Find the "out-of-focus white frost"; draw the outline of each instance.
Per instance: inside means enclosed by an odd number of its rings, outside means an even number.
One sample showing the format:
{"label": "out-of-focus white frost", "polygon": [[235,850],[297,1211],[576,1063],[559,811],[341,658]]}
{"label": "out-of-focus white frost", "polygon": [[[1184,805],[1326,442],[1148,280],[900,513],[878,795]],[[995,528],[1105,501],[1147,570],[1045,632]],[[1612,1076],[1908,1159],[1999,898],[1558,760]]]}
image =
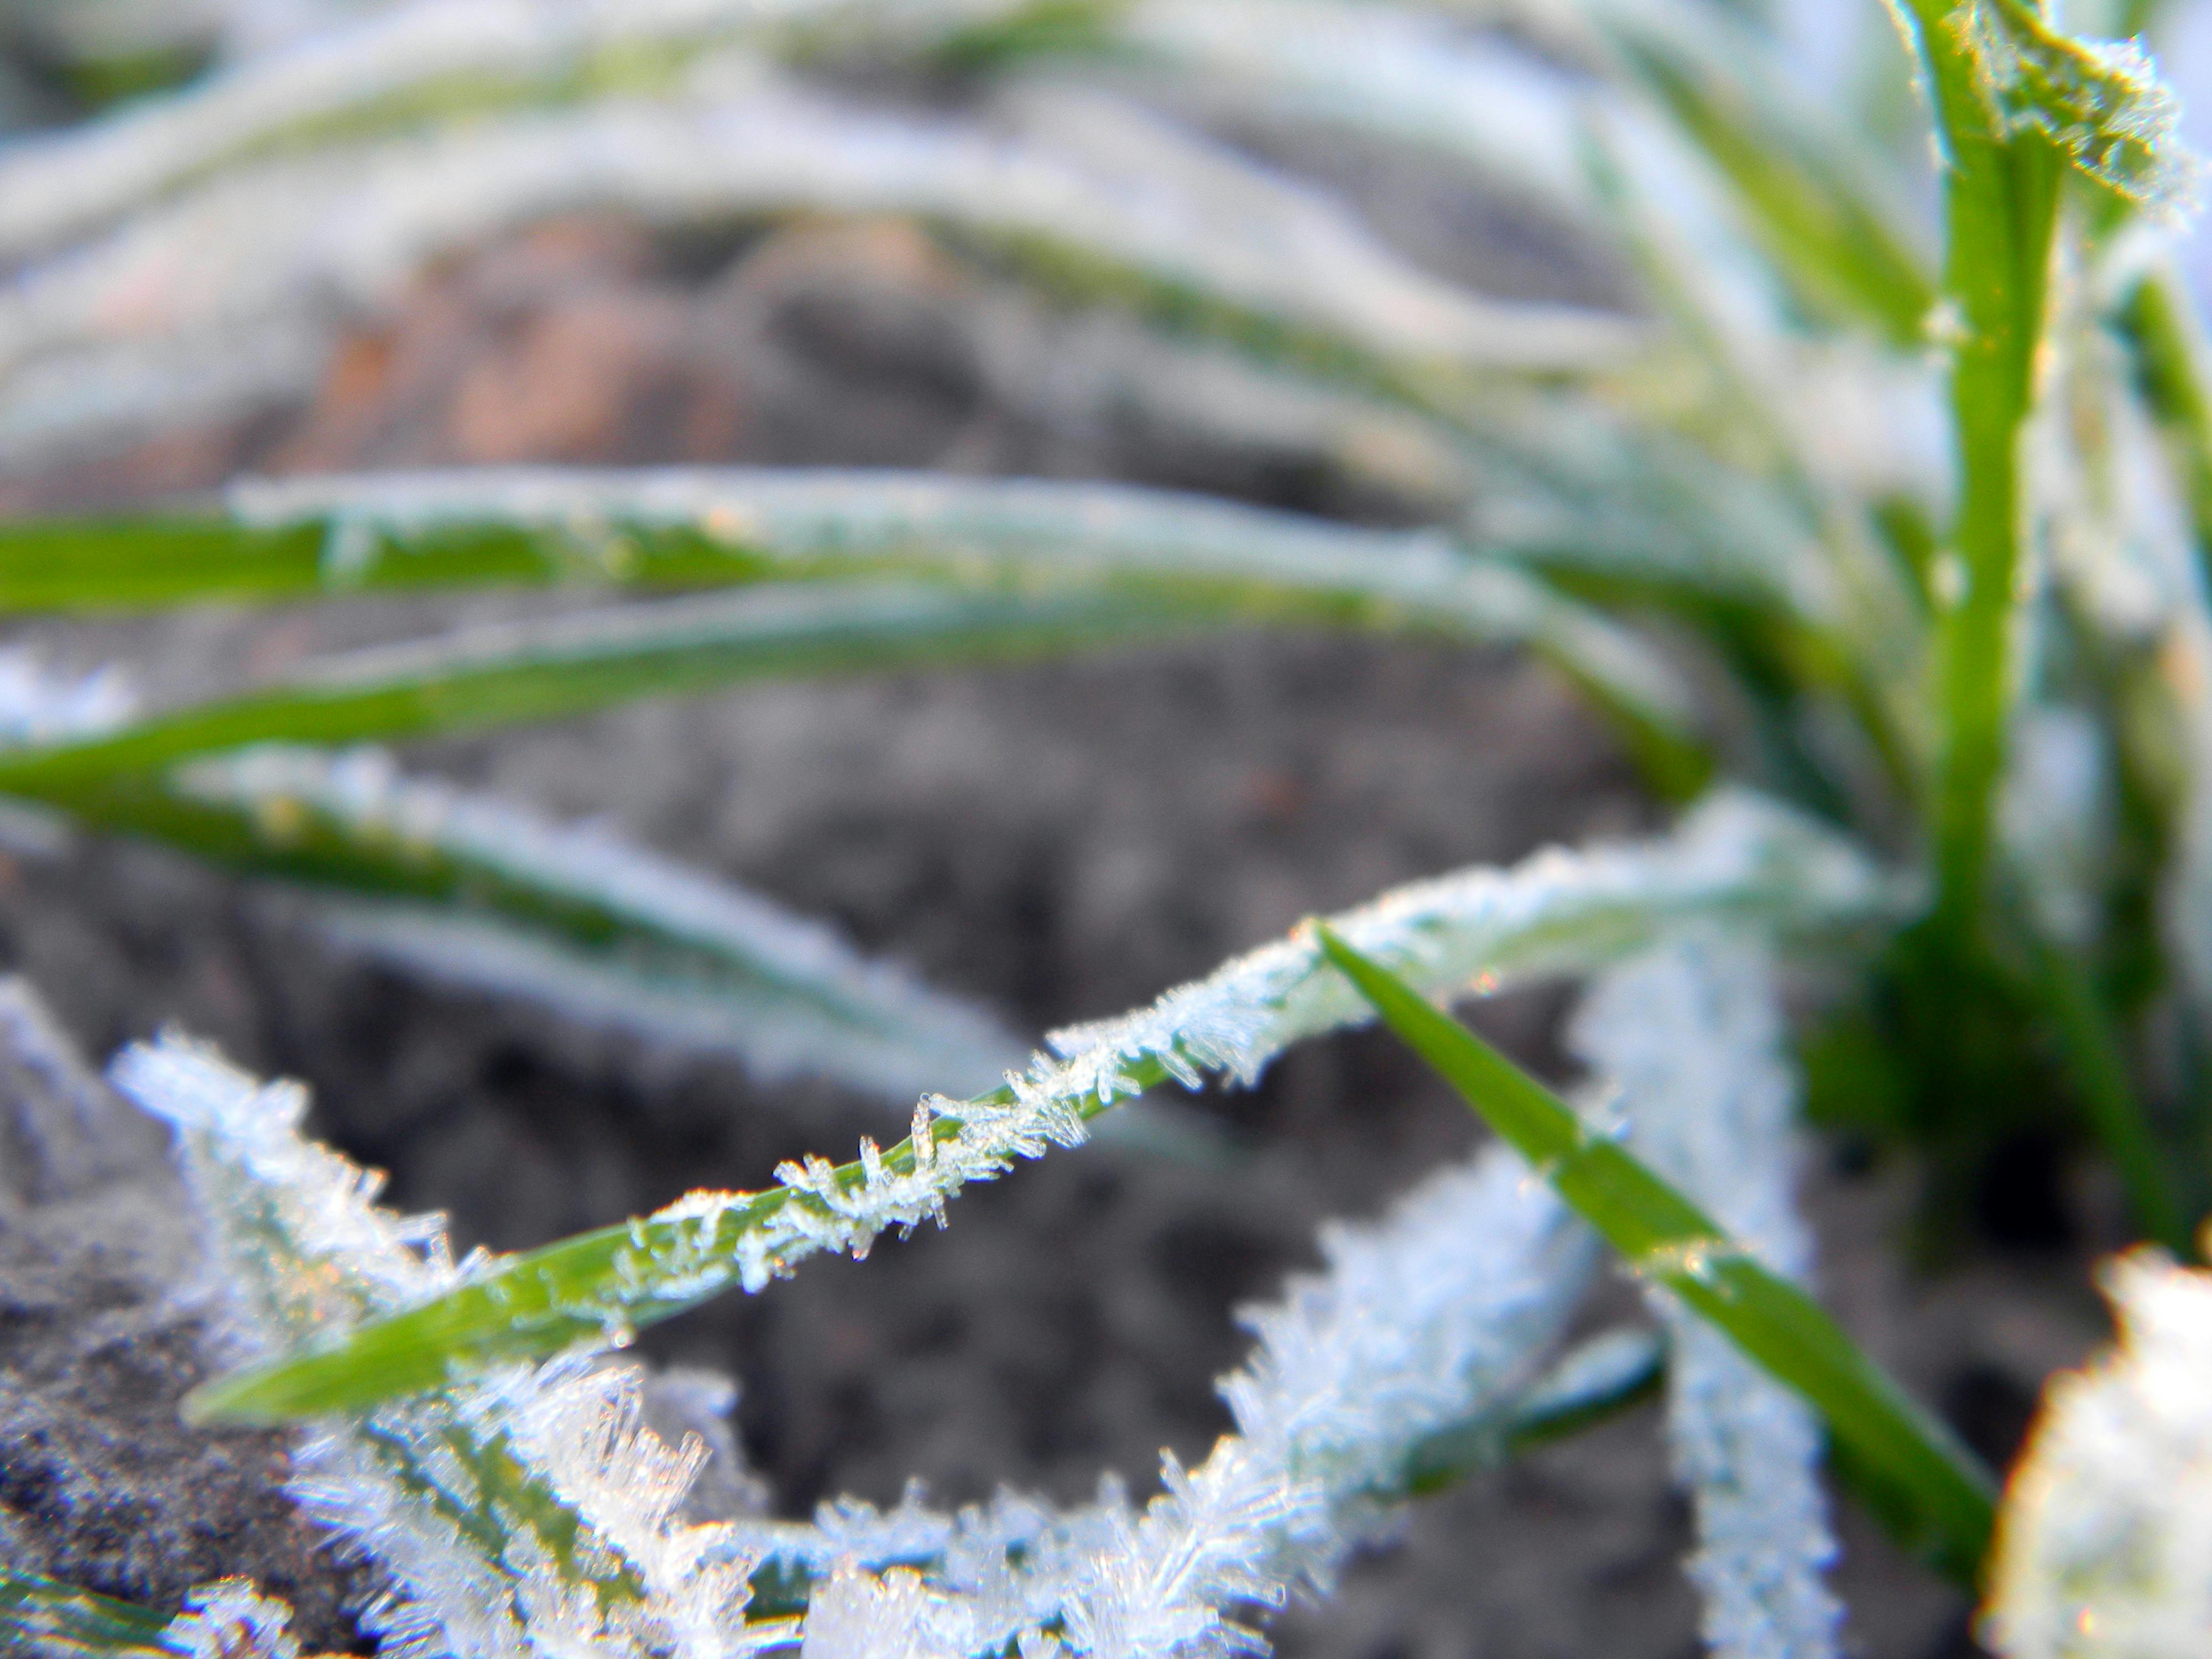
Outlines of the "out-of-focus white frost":
{"label": "out-of-focus white frost", "polygon": [[2052,1380],[2028,1445],[2008,1482],[1994,1548],[1984,1635],[2006,1659],[2199,1659],[2212,1650],[2212,1273],[2185,1268],[2146,1249],[2108,1262],[2103,1281],[2119,1326],[2119,1346],[2090,1365]]}
{"label": "out-of-focus white frost", "polygon": [[[1811,1237],[1795,1210],[1796,1081],[1790,1065],[1771,963],[1757,946],[1710,933],[1664,946],[1598,978],[1575,1018],[1570,1043],[1606,1083],[1606,1111],[1620,1113],[1637,1152],[1778,1271],[1802,1279],[1810,1267]],[[1822,1577],[1836,1550],[1817,1474],[1822,1438],[1810,1407],[1745,1357],[1724,1334],[1668,1297],[1654,1296],[1670,1331],[1668,1425],[1678,1474],[1695,1498],[1699,1545],[1688,1570],[1705,1597],[1704,1635],[1717,1659],[1832,1659],[1843,1611]]]}
{"label": "out-of-focus white frost", "polygon": [[[465,884],[511,896],[507,914],[465,914],[422,903],[327,902],[323,920],[340,940],[434,978],[544,1000],[578,1020],[626,1025],[684,1045],[734,1051],[764,1078],[819,1074],[908,1101],[922,1087],[963,1078],[977,1087],[1021,1052],[1018,1040],[979,1007],[929,988],[893,963],[866,959],[827,925],[796,915],[736,884],[661,857],[598,826],[562,826],[523,807],[400,772],[386,751],[265,745],[191,763],[175,784],[191,798],[244,808],[270,840],[280,842],[316,825],[392,855],[422,874],[447,869]],[[544,918],[563,905],[606,924],[615,937],[588,945]]]}

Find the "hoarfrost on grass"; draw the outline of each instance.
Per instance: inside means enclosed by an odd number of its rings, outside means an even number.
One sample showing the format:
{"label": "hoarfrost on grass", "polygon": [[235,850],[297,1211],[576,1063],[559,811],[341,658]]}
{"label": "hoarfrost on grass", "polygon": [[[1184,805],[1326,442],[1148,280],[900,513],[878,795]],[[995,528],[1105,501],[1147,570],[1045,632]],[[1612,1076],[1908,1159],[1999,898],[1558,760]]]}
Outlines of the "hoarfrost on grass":
{"label": "hoarfrost on grass", "polygon": [[914,1499],[886,1515],[854,1505],[827,1506],[814,1527],[765,1538],[763,1550],[828,1569],[826,1592],[808,1612],[805,1652],[817,1659],[876,1659],[884,1653],[951,1659],[1013,1644],[1036,1659],[1062,1649],[1098,1659],[1196,1659],[1265,1652],[1252,1612],[1279,1607],[1298,1589],[1325,1588],[1348,1553],[1376,1534],[1402,1495],[1408,1454],[1425,1435],[1497,1411],[1528,1384],[1595,1267],[1595,1242],[1509,1152],[1495,1150],[1431,1177],[1378,1222],[1324,1231],[1325,1271],[1293,1279],[1284,1299],[1243,1316],[1258,1340],[1250,1361],[1219,1384],[1237,1425],[1195,1469],[1164,1459],[1164,1492],[1140,1512],[1110,1482],[1097,1504],[1056,1516],[1010,1493],[957,1517],[933,1516]]}
{"label": "hoarfrost on grass", "polygon": [[[689,1526],[675,1514],[701,1455],[696,1444],[671,1449],[640,1425],[637,1373],[570,1356],[466,1382],[319,1427],[295,1452],[290,1487],[303,1512],[381,1564],[398,1587],[394,1598],[365,1611],[362,1622],[398,1659],[559,1659],[585,1650],[617,1658],[743,1659],[785,1638],[784,1626],[744,1620],[751,1563],[728,1523]],[[379,1179],[298,1133],[307,1098],[296,1084],[261,1085],[196,1045],[167,1037],[124,1051],[112,1070],[116,1085],[175,1129],[186,1182],[210,1225],[212,1262],[232,1301],[233,1339],[242,1353],[266,1352],[451,1288],[480,1264],[452,1261],[437,1218],[399,1217],[373,1206]]]}
{"label": "hoarfrost on grass", "polygon": [[[1604,1081],[1603,1114],[1618,1114],[1637,1152],[1775,1270],[1802,1279],[1811,1267],[1811,1237],[1795,1209],[1796,1083],[1791,1069],[1771,961],[1757,945],[1707,933],[1670,944],[1599,976],[1575,1015],[1571,1048]],[[1842,1610],[1822,1577],[1836,1552],[1818,1474],[1823,1439],[1811,1406],[1754,1364],[1721,1332],[1668,1297],[1653,1297],[1669,1329],[1668,1427],[1678,1476],[1694,1495],[1699,1545],[1688,1570],[1704,1595],[1704,1633],[1716,1659],[1830,1659],[1838,1652]]]}

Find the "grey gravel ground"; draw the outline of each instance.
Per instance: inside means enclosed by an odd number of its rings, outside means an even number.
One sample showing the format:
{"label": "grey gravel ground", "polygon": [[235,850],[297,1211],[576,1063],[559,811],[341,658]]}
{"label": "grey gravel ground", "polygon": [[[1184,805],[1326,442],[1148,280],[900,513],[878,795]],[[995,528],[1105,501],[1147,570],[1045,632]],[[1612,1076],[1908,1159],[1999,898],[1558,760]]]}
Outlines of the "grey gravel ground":
{"label": "grey gravel ground", "polygon": [[[1519,657],[1367,641],[1250,636],[1021,668],[757,688],[417,751],[421,765],[621,830],[821,915],[1030,1030],[1127,1007],[1296,921],[1413,876],[1654,821],[1618,754],[1547,671]],[[209,485],[234,469],[579,459],[862,462],[1127,477],[1374,518],[1418,512],[1418,493],[1344,475],[1288,437],[1238,446],[1116,403],[1076,372],[1111,327],[1043,315],[971,281],[902,230],[797,231],[743,248],[670,252],[612,225],[546,230],[436,276],[392,332],[358,343],[314,407],[242,430],[185,434],[131,459],[0,490],[13,507]],[[736,1376],[744,1451],[788,1510],[842,1491],[886,1502],[913,1476],[955,1502],[1006,1481],[1078,1498],[1109,1468],[1142,1483],[1164,1445],[1196,1457],[1227,1420],[1209,1385],[1242,1352],[1230,1310],[1309,1263],[1318,1218],[1371,1212],[1425,1167],[1472,1144],[1471,1122],[1382,1041],[1322,1042],[1289,1056],[1255,1091],[1203,1103],[1243,1147],[1235,1177],[1102,1146],[1050,1158],[960,1200],[951,1228],[702,1309],[651,1334],[649,1352]],[[823,1085],[758,1087],[736,1069],[580,1030],[494,999],[436,993],[332,951],[289,904],[142,848],[82,843],[0,857],[0,958],[35,981],[91,1054],[176,1019],[250,1066],[308,1080],[323,1133],[392,1174],[395,1202],[449,1210],[461,1240],[513,1249],[638,1212],[700,1184],[760,1184],[779,1158],[881,1131],[895,1115]],[[166,1409],[204,1360],[173,1188],[143,1130],[102,1118],[95,1158],[62,1185],[9,1151],[0,1185],[0,1549],[105,1589],[167,1601],[215,1571],[250,1571],[301,1600],[319,1636],[344,1581],[312,1562],[271,1485],[282,1453],[273,1437],[188,1436]],[[1423,1506],[1399,1549],[1358,1566],[1334,1602],[1282,1621],[1284,1651],[1316,1659],[1668,1659],[1696,1651],[1694,1607],[1675,1568],[1688,1535],[1648,1413]],[[2056,1260],[1983,1262],[1924,1284],[1893,1265],[1896,1174],[1846,1179],[1820,1164],[1813,1182],[1832,1300],[1908,1377],[1989,1438],[2012,1434],[2037,1377],[2095,1339],[2087,1298],[2050,1292]],[[422,606],[359,605],[31,629],[64,661],[130,655],[156,698],[276,672],[314,650],[422,626]],[[1958,1601],[1849,1522],[1843,1580],[1864,1652],[1922,1659],[1967,1651]],[[1559,996],[1536,992],[1487,1006],[1489,1028],[1528,1059],[1548,1065]],[[55,1109],[51,1089],[0,1078],[0,1127]]]}

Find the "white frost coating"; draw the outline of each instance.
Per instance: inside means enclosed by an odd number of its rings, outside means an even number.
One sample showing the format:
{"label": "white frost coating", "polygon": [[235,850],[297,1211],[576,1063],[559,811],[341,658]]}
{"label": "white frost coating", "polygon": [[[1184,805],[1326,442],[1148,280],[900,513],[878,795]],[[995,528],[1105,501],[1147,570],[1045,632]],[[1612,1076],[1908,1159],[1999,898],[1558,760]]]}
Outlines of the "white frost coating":
{"label": "white frost coating", "polygon": [[[343,329],[386,315],[428,262],[552,215],[616,207],[659,226],[797,211],[912,214],[994,239],[1033,240],[1340,337],[1388,357],[1437,367],[1574,369],[1616,364],[1640,336],[1622,319],[1556,307],[1488,301],[1428,276],[1387,250],[1340,205],[1131,106],[1076,94],[1024,103],[1014,134],[943,119],[863,112],[763,80],[738,94],[665,102],[611,100],[570,111],[500,116],[405,140],[240,168],[149,210],[111,234],[31,267],[0,294],[0,447],[27,459],[38,449],[115,441],[120,425],[68,426],[33,406],[18,386],[128,376],[132,349],[211,358],[219,343],[258,327],[322,330],[327,349]],[[128,413],[109,387],[87,383],[75,399],[86,412]],[[139,431],[162,426],[179,411],[149,408],[133,416]]]}
{"label": "white frost coating", "polygon": [[973,584],[986,576],[1106,584],[1135,576],[1194,589],[1249,583],[1273,606],[1353,605],[1375,618],[1474,638],[1534,642],[1653,717],[1687,726],[1693,701],[1674,672],[1631,635],[1505,564],[1477,557],[1443,532],[1369,530],[1175,492],[1107,483],[976,479],[883,470],[511,468],[238,483],[228,493],[232,513],[254,526],[326,521],[332,547],[359,550],[346,574],[357,580],[382,562],[404,567],[411,542],[455,526],[482,524],[537,528],[581,570],[617,574],[636,555],[627,532],[689,529],[801,578],[888,568],[944,574]]}
{"label": "white frost coating", "polygon": [[2094,41],[2067,36],[2045,21],[2034,0],[1962,0],[1948,21],[1972,52],[1977,82],[1996,119],[2008,131],[2039,130],[2057,142],[2084,172],[2172,223],[2185,221],[2196,210],[2203,185],[2203,162],[2180,139],[2180,100],[2157,76],[2155,64],[2138,41]]}
{"label": "white frost coating", "polygon": [[[763,1549],[833,1573],[807,1618],[805,1652],[813,1659],[956,1659],[1015,1644],[1036,1659],[1062,1650],[1103,1659],[1191,1659],[1265,1651],[1249,1610],[1278,1607],[1299,1587],[1324,1588],[1349,1550],[1372,1535],[1402,1487],[1406,1457],[1422,1437],[1498,1407],[1526,1384],[1588,1279],[1596,1249],[1589,1235],[1509,1152],[1494,1150],[1429,1179],[1378,1222],[1324,1232],[1325,1273],[1292,1279],[1284,1301],[1244,1314],[1259,1342],[1249,1364],[1220,1384],[1238,1425],[1195,1470],[1164,1460],[1164,1492],[1139,1513],[1110,1483],[1096,1506],[1057,1517],[1010,1494],[953,1518],[931,1516],[915,1498],[885,1516],[854,1505],[826,1510],[812,1529],[785,1528],[763,1540]],[[857,1569],[921,1563],[872,1577]]]}
{"label": "white frost coating", "polygon": [[51,743],[100,736],[127,722],[137,711],[138,699],[125,671],[110,665],[73,678],[48,672],[33,648],[0,647],[0,746]]}
{"label": "white frost coating", "polygon": [[183,1609],[156,1638],[161,1647],[185,1659],[298,1659],[299,1645],[288,1629],[291,1609],[283,1602],[260,1595],[250,1579],[226,1578],[193,1589],[185,1598]]}
{"label": "white frost coating", "polygon": [[[1569,1041],[1577,1055],[1607,1079],[1636,1150],[1778,1272],[1802,1279],[1810,1267],[1811,1237],[1794,1209],[1796,1087],[1770,960],[1759,948],[1708,933],[1658,949],[1597,979],[1576,1016]],[[1669,1298],[1655,1297],[1671,1332],[1668,1423],[1677,1473],[1695,1495],[1699,1544],[1688,1571],[1705,1597],[1704,1636],[1717,1659],[1832,1659],[1843,1612],[1822,1577],[1836,1550],[1817,1474],[1822,1438],[1810,1407],[1746,1358],[1723,1334]]]}
{"label": "white frost coating", "polygon": [[2212,1650],[2212,1273],[2181,1268],[2156,1251],[2142,1250],[2106,1263],[2103,1283],[2119,1325],[2120,1345],[2086,1369],[2052,1379],[2026,1452],[2012,1474],[2000,1513],[1984,1635],[2006,1659],[2199,1659]]}
{"label": "white frost coating", "polygon": [[[735,1279],[754,1291],[821,1249],[864,1254],[883,1231],[938,1220],[961,1185],[1000,1175],[1016,1160],[1083,1139],[1086,1119],[1167,1077],[1192,1088],[1212,1076],[1249,1086],[1281,1049],[1322,1031],[1371,1022],[1374,1011],[1302,932],[1256,951],[1127,1016],[1052,1034],[1053,1054],[1040,1054],[994,1098],[962,1102],[934,1095],[916,1107],[911,1163],[888,1159],[865,1140],[857,1170],[843,1174],[818,1155],[779,1167],[781,1194],[697,1192],[635,1224],[607,1275],[579,1290],[566,1312],[619,1328],[632,1307],[698,1300]],[[1408,885],[1332,920],[1340,934],[1432,994],[1491,991],[1507,978],[1589,969],[1637,951],[1684,923],[1732,918],[1774,930],[1826,929],[1894,919],[1910,908],[1914,894],[1838,837],[1746,791],[1711,793],[1673,836],[1654,842],[1540,854],[1510,872],[1484,867]]]}
{"label": "white frost coating", "polygon": [[1293,114],[1320,118],[1432,148],[1484,173],[1526,187],[1560,210],[1581,215],[1594,209],[1589,179],[1577,150],[1580,96],[1588,90],[1542,57],[1516,47],[1503,35],[1477,33],[1446,19],[1382,5],[1339,3],[1336,0],[1147,0],[1124,11],[1112,24],[1117,40],[1205,77],[1198,89],[1207,97],[1247,88]]}
{"label": "white frost coating", "polygon": [[355,15],[317,16],[272,49],[254,52],[182,90],[133,104],[101,119],[0,145],[0,262],[46,251],[218,167],[280,142],[303,143],[326,128],[366,122],[386,106],[396,125],[413,112],[407,94],[431,91],[459,102],[560,91],[562,81],[605,72],[611,52],[656,52],[672,58],[795,25],[896,17],[949,27],[1009,10],[1011,0],[912,0],[890,5],[866,0],[414,0]]}
{"label": "white frost coating", "polygon": [[269,744],[191,763],[176,775],[176,786],[192,798],[245,808],[272,842],[297,836],[311,817],[420,868],[447,863],[459,874],[518,887],[526,907],[551,902],[579,907],[611,923],[619,938],[586,945],[526,911],[511,924],[409,903],[331,903],[325,921],[339,940],[447,981],[541,1000],[581,1020],[621,1024],[687,1045],[735,1052],[764,1078],[822,1074],[908,1102],[922,1088],[959,1078],[979,1088],[1021,1052],[1018,1040],[980,1008],[930,988],[895,964],[864,958],[829,926],[795,915],[741,887],[659,856],[599,827],[561,825],[528,810],[434,781],[405,777],[383,750],[325,750]]}
{"label": "white frost coating", "polygon": [[[565,1358],[390,1404],[319,1431],[295,1455],[292,1492],[304,1512],[382,1563],[400,1587],[397,1600],[366,1611],[364,1623],[397,1659],[554,1659],[586,1652],[611,1659],[744,1659],[788,1634],[781,1625],[744,1621],[751,1560],[730,1525],[689,1526],[674,1518],[700,1454],[695,1445],[672,1450],[639,1425],[637,1374]],[[437,1218],[400,1217],[372,1206],[379,1179],[297,1133],[307,1097],[295,1084],[262,1085],[193,1044],[167,1037],[125,1050],[111,1070],[116,1085],[176,1129],[185,1178],[208,1219],[223,1278],[235,1296],[239,1345],[249,1353],[283,1348],[453,1287],[473,1269],[452,1261]]]}

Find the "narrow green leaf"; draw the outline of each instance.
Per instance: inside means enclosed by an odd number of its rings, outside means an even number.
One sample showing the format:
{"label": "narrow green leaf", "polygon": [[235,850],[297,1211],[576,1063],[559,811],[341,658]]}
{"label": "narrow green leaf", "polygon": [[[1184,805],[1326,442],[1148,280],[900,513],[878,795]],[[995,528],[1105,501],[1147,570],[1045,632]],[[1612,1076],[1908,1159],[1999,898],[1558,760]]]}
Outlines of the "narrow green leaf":
{"label": "narrow green leaf", "polygon": [[1971,1453],[1861,1352],[1806,1293],[1766,1267],[1615,1140],[1589,1128],[1570,1106],[1472,1033],[1433,1007],[1405,980],[1352,947],[1325,924],[1315,924],[1321,947],[1396,1031],[1615,1247],[1632,1271],[1665,1286],[1727,1334],[1751,1358],[1820,1411],[1878,1514],[1912,1547],[1971,1585],[1986,1549],[1994,1518],[1994,1483]]}
{"label": "narrow green leaf", "polygon": [[1164,492],[1124,487],[903,474],[737,470],[628,472],[547,470],[307,481],[238,489],[232,520],[200,521],[170,543],[159,525],[66,592],[54,559],[96,541],[99,530],[0,526],[0,603],[172,597],[195,556],[211,547],[232,554],[204,591],[307,592],[334,581],[372,587],[486,580],[549,580],[565,574],[641,582],[921,579],[954,592],[721,599],[553,625],[367,658],[304,684],[173,716],[112,739],[98,769],[157,764],[199,750],[264,740],[343,742],[572,713],[620,697],[696,689],[738,676],[1072,647],[1094,640],[1242,622],[1374,629],[1533,645],[1587,690],[1672,787],[1696,785],[1707,773],[1688,688],[1660,655],[1598,613],[1438,532],[1370,530]]}
{"label": "narrow green leaf", "polygon": [[329,744],[409,738],[576,714],[639,697],[692,693],[752,678],[895,667],[1036,654],[1132,636],[1158,637],[1205,619],[1196,613],[1091,593],[1036,596],[874,585],[811,591],[772,590],[716,594],[463,632],[450,637],[334,657],[284,685],[152,716],[98,738],[0,754],[0,790],[60,805],[106,828],[161,827],[195,811],[186,800],[164,800],[158,774],[177,762],[209,752],[276,740]]}
{"label": "narrow green leaf", "polygon": [[176,1659],[176,1652],[161,1640],[171,1620],[149,1608],[0,1565],[0,1650],[59,1659]]}
{"label": "narrow green leaf", "polygon": [[1701,11],[1689,16],[1658,9],[1601,7],[1600,21],[1632,76],[1656,94],[1680,127],[1731,185],[1753,229],[1803,301],[1834,319],[1864,319],[1900,349],[1918,349],[1936,295],[1930,258],[1917,244],[1906,214],[1887,198],[1872,166],[1837,133],[1825,131],[1785,90],[1782,66],[1763,59],[1751,33]]}
{"label": "narrow green leaf", "polygon": [[1024,1046],[977,1006],[933,990],[887,963],[866,959],[827,926],[793,915],[734,884],[655,854],[604,830],[563,825],[516,805],[400,773],[382,750],[323,751],[266,744],[194,762],[167,778],[164,791],[191,809],[164,818],[172,844],[251,873],[282,875],[322,896],[320,919],[343,942],[440,980],[544,1000],[585,1024],[624,1025],[692,1048],[736,1053],[760,1077],[824,1076],[908,1103],[931,1084],[981,1088],[1022,1060]]}
{"label": "narrow green leaf", "polygon": [[[1081,1139],[1087,1121],[1168,1079],[1194,1087],[1210,1075],[1249,1084],[1290,1043],[1373,1017],[1366,1002],[1324,963],[1316,942],[1303,936],[1271,943],[1125,1017],[1052,1034],[1052,1049],[1008,1086],[969,1101],[925,1100],[908,1141],[837,1167],[817,1157],[784,1166],[769,1192],[695,1194],[653,1215],[494,1263],[440,1298],[363,1325],[341,1340],[204,1386],[192,1402],[202,1415],[253,1422],[289,1419],[428,1389],[492,1364],[617,1338],[736,1285],[755,1291],[820,1250],[865,1251],[884,1230],[934,1220],[963,1183],[1000,1175],[1016,1160]],[[1795,933],[1892,927],[1917,899],[1828,831],[1741,792],[1715,792],[1672,836],[1647,844],[1539,854],[1515,870],[1474,869],[1406,886],[1338,918],[1338,926],[1435,992],[1490,988],[1523,975],[1588,970],[1634,951],[1683,920],[1747,917]]]}

